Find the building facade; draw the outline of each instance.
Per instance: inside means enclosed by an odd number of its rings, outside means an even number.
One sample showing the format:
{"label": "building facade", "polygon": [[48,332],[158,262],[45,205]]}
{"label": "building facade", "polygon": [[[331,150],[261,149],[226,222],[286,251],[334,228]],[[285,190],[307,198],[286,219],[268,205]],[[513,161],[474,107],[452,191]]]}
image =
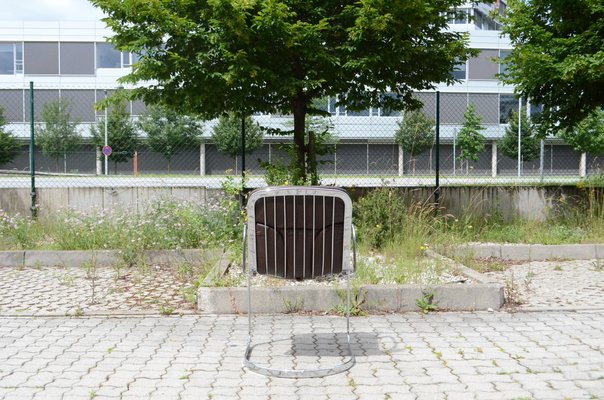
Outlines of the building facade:
{"label": "building facade", "polygon": [[[71,117],[79,122],[78,127],[85,141],[80,151],[69,155],[69,171],[83,173],[99,173],[98,152],[90,143],[90,127],[104,115],[104,110],[95,109],[96,103],[112,93],[119,86],[117,79],[127,73],[136,61],[136,54],[116,51],[105,39],[112,34],[102,23],[54,22],[13,22],[1,21],[0,26],[0,105],[8,122],[7,128],[25,142],[30,138],[30,81],[34,84],[34,121],[39,124],[44,105],[59,99],[66,99],[71,107]],[[513,87],[500,83],[496,76],[506,67],[497,62],[508,55],[511,49],[510,41],[501,35],[496,24],[488,16],[492,6],[481,5],[473,6],[467,5],[462,15],[450,22],[450,29],[469,32],[470,46],[480,50],[480,55],[457,67],[452,73],[460,82],[451,86],[437,85],[440,96],[441,171],[447,174],[464,173],[457,158],[456,135],[461,126],[467,106],[473,104],[482,120],[487,146],[480,160],[465,167],[480,175],[513,175],[517,173],[517,160],[505,157],[497,148],[497,142],[504,134],[511,110],[518,110],[519,102],[513,92]],[[430,173],[434,164],[434,149],[411,160],[394,142],[394,133],[402,117],[399,112],[371,109],[353,112],[337,106],[335,97],[322,100],[322,107],[331,114],[330,123],[337,141],[336,151],[321,167],[323,173],[339,175],[401,175]],[[524,162],[522,166],[524,175],[538,173],[542,167],[550,174],[579,174],[583,165],[585,174],[600,167],[598,155],[582,156],[553,138],[545,143],[544,160]],[[239,169],[239,161],[218,152],[211,141],[212,122],[208,122],[204,134],[204,143],[199,150],[182,153],[173,163],[172,172],[195,174],[223,174],[226,169]],[[258,160],[270,161],[285,154],[279,148],[282,137],[267,137],[263,147],[248,157],[246,166],[254,172],[260,172]],[[141,147],[137,169],[142,173],[163,173],[166,169],[161,156]],[[270,115],[256,115],[256,120],[264,126],[287,127],[290,122],[286,116]],[[430,91],[416,94],[424,103],[424,112],[432,117],[435,113],[436,92]],[[0,169],[28,169],[27,156],[26,151],[14,161]],[[128,111],[135,119],[146,111],[144,103],[137,101],[128,104]],[[53,162],[39,154],[39,170],[53,171]],[[131,161],[118,166],[117,172],[131,173],[133,165]],[[533,105],[522,104],[535,112],[539,110]]]}

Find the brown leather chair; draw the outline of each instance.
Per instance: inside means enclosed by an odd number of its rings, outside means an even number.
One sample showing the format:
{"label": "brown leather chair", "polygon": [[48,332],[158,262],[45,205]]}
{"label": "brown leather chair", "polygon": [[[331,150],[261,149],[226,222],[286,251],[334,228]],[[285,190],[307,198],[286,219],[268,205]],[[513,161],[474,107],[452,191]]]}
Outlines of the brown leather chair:
{"label": "brown leather chair", "polygon": [[[356,251],[354,229],[352,222],[352,201],[344,190],[331,187],[291,187],[268,187],[255,190],[250,195],[247,206],[247,223],[244,227],[243,241],[243,267],[247,270],[248,282],[248,343],[243,362],[250,370],[269,376],[292,378],[320,377],[334,374],[348,370],[354,365],[355,359],[350,346],[350,277],[356,268]],[[328,368],[300,370],[282,370],[259,365],[251,361],[252,343],[252,309],[250,280],[253,274],[258,274],[299,281],[333,275],[344,275],[347,279],[347,310],[346,321],[348,358],[342,363]]]}

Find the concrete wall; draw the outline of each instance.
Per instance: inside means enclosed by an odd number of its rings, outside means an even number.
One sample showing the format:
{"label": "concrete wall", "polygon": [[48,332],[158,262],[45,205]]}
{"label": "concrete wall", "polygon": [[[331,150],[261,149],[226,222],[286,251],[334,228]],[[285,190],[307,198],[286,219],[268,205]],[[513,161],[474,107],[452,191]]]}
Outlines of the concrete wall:
{"label": "concrete wall", "polygon": [[[507,219],[517,216],[533,219],[543,220],[550,213],[559,209],[560,204],[572,204],[585,200],[586,191],[572,186],[553,186],[549,187],[441,187],[441,204],[444,212],[457,216],[472,214],[478,216],[498,214]],[[132,208],[138,210],[153,201],[167,198],[175,200],[192,201],[202,205],[213,203],[224,194],[221,189],[207,189],[203,187],[152,187],[106,188],[38,188],[39,216],[50,215],[58,210],[69,208],[86,212],[93,208],[101,209]],[[31,202],[30,192],[28,188],[0,189],[0,208],[11,214],[29,215]],[[433,199],[433,188],[402,188],[398,189],[408,203],[431,203]],[[350,188],[349,192],[355,200],[372,190],[371,188]],[[604,198],[604,189],[599,189],[599,199]]]}

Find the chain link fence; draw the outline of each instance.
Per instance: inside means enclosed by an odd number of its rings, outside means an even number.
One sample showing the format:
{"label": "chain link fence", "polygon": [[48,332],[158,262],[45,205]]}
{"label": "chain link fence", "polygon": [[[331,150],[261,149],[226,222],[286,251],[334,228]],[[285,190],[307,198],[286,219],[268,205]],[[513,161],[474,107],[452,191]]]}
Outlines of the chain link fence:
{"label": "chain link fence", "polygon": [[[4,117],[0,183],[1,188],[30,187],[31,163],[35,164],[35,183],[37,187],[218,187],[227,175],[240,176],[244,164],[249,178],[247,186],[254,187],[266,185],[266,164],[287,166],[290,161],[283,145],[292,144],[291,136],[274,136],[248,128],[248,152],[242,160],[240,134],[241,121],[200,121],[162,109],[151,108],[138,101],[112,105],[105,109],[99,107],[99,103],[116,90],[79,86],[52,87],[36,84],[32,97],[28,87],[10,87],[0,90],[0,105]],[[558,138],[532,139],[522,115],[539,113],[539,107],[518,100],[513,94],[442,92],[425,92],[415,95],[424,105],[420,112],[432,123],[428,137],[438,130],[439,136],[420,146],[416,137],[401,135],[405,120],[401,112],[373,108],[354,112],[338,105],[336,98],[321,99],[317,104],[331,117],[313,118],[309,122],[329,131],[330,152],[320,157],[319,170],[322,184],[344,186],[379,186],[385,183],[401,186],[435,186],[437,169],[440,175],[440,185],[494,185],[556,183],[572,183],[588,176],[603,173],[604,154],[581,154]],[[254,115],[253,120],[264,128],[294,129],[291,117],[281,115]],[[219,126],[224,131],[220,139],[216,132]],[[32,136],[35,141],[32,155],[30,149]],[[31,125],[32,105],[34,120]]]}

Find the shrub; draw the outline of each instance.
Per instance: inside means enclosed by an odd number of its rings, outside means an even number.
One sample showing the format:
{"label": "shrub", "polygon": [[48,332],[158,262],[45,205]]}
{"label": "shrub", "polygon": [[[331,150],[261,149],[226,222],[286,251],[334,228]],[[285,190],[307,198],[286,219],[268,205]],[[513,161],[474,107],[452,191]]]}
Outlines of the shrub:
{"label": "shrub", "polygon": [[355,213],[359,239],[372,248],[380,248],[395,237],[401,232],[405,223],[408,210],[400,193],[395,188],[383,187],[372,191],[360,199],[355,204]]}

